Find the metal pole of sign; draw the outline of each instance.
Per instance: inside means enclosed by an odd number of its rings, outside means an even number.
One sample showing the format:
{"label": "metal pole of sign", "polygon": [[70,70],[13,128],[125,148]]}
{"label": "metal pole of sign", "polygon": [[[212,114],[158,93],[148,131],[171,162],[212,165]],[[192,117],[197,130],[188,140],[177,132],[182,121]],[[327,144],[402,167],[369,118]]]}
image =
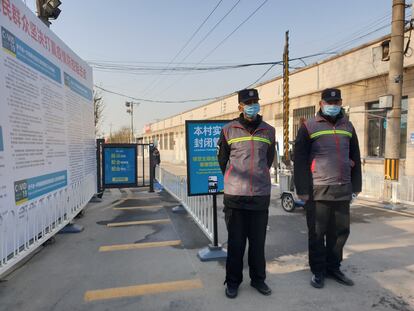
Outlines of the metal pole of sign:
{"label": "metal pole of sign", "polygon": [[217,195],[215,194],[213,194],[213,245],[214,247],[218,247],[218,234],[217,217]]}
{"label": "metal pole of sign", "polygon": [[210,244],[209,246],[200,250],[197,255],[201,261],[213,261],[226,260],[227,256],[227,252],[219,245],[218,246],[218,241],[217,218],[217,195],[213,193],[213,245]]}
{"label": "metal pole of sign", "polygon": [[97,139],[96,150],[97,171],[97,196],[100,198],[102,198],[103,194],[102,179],[101,173],[102,161],[101,153],[102,155],[102,144],[103,144],[105,140],[103,139]]}
{"label": "metal pole of sign", "polygon": [[154,146],[153,144],[149,144],[149,155],[150,173],[149,171],[150,179],[150,187],[149,192],[154,192],[154,178],[155,178],[154,174],[155,168],[154,169],[153,151]]}
{"label": "metal pole of sign", "polygon": [[144,145],[141,145],[142,149],[141,147],[142,151],[141,149],[142,163],[142,171],[143,177],[142,175],[143,182],[143,186],[147,185],[145,183],[145,168],[144,153]]}

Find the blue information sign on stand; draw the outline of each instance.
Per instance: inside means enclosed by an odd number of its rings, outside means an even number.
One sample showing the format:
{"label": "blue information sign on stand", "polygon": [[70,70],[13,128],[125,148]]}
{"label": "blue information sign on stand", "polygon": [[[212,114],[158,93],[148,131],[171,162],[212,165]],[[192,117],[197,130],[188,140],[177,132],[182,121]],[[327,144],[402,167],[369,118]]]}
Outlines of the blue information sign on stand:
{"label": "blue information sign on stand", "polygon": [[137,148],[135,144],[122,144],[124,145],[116,144],[105,144],[103,147],[103,183],[106,188],[115,188],[137,187]]}
{"label": "blue information sign on stand", "polygon": [[230,121],[224,120],[202,120],[198,121],[192,120],[186,122],[187,172],[188,192],[188,196],[207,195],[223,193],[224,189],[224,185],[223,176],[217,158],[217,143],[219,139],[222,127]]}

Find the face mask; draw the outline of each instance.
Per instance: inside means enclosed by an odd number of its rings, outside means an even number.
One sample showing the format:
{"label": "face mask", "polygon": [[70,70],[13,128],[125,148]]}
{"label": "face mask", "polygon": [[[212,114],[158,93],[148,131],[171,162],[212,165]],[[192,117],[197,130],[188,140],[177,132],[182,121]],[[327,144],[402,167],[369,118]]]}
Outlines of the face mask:
{"label": "face mask", "polygon": [[338,115],[339,114],[341,110],[341,106],[335,105],[326,105],[326,104],[322,106],[322,110],[324,114],[330,116],[334,117]]}
{"label": "face mask", "polygon": [[260,109],[260,105],[257,103],[253,103],[255,104],[245,105],[244,108],[244,113],[247,117],[252,119],[259,113]]}

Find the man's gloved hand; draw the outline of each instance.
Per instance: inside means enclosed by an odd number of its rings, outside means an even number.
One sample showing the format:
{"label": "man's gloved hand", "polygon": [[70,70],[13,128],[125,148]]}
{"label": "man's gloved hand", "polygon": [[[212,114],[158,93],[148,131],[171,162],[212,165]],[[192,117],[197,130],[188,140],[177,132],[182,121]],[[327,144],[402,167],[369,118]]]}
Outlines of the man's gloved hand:
{"label": "man's gloved hand", "polygon": [[298,198],[304,202],[306,203],[309,199],[309,195],[298,195]]}
{"label": "man's gloved hand", "polygon": [[350,202],[351,203],[358,197],[359,193],[359,192],[355,193],[352,193],[352,198]]}

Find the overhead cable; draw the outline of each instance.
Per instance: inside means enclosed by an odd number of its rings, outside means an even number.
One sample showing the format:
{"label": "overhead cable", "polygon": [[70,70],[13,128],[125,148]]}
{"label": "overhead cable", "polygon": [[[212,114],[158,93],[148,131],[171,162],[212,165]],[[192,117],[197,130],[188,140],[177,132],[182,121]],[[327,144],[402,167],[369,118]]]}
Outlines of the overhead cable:
{"label": "overhead cable", "polygon": [[[167,67],[175,61],[175,60],[182,52],[188,45],[192,40],[195,36],[201,29],[208,20],[216,10],[222,2],[224,0],[220,0],[213,9],[199,26],[193,33],[191,36],[183,46],[176,54],[172,59],[167,66]],[[146,93],[155,83],[156,85],[157,79],[160,77],[156,77],[144,90],[143,92]]]}

